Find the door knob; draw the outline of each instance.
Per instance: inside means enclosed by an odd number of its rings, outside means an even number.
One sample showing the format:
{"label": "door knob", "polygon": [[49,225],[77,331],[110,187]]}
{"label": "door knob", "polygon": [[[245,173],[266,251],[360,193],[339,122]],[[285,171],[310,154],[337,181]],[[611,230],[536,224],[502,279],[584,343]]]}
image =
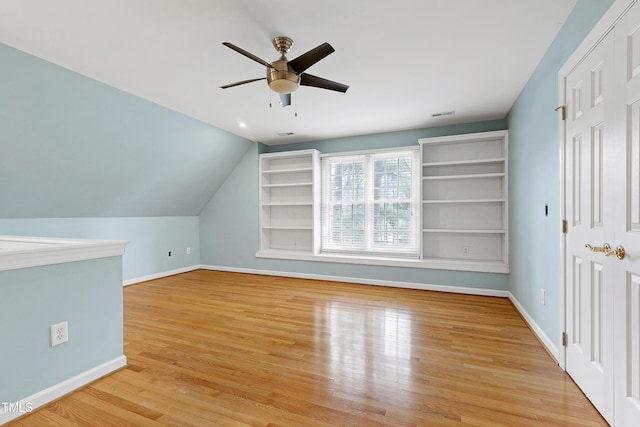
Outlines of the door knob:
{"label": "door knob", "polygon": [[609,243],[606,243],[602,246],[593,246],[589,244],[585,244],[585,247],[589,249],[593,252],[603,252],[607,256],[615,255],[619,260],[623,260],[625,257],[625,251],[623,247],[619,245],[614,249],[612,249]]}

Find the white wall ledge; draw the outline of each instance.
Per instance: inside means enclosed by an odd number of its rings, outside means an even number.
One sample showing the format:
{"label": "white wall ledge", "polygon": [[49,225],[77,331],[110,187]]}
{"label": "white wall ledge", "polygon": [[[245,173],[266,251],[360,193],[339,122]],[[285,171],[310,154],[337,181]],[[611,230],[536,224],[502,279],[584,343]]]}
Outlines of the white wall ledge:
{"label": "white wall ledge", "polygon": [[55,264],[116,256],[123,256],[127,241],[114,241],[56,238],[33,237],[0,235],[0,271],[34,267]]}
{"label": "white wall ledge", "polygon": [[274,250],[261,250],[256,253],[256,257],[263,258],[340,263],[398,267],[451,270],[507,274],[509,273],[509,265],[500,262],[448,259],[416,259],[346,255],[319,254],[315,255],[307,252],[298,251]]}

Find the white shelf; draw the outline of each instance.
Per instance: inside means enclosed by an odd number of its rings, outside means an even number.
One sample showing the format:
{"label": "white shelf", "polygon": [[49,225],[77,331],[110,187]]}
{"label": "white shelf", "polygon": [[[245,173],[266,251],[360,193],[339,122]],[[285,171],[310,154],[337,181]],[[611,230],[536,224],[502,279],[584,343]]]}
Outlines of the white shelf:
{"label": "white shelf", "polygon": [[313,171],[311,167],[303,167],[301,168],[277,169],[275,170],[264,170],[263,169],[262,174],[277,174],[294,173],[309,172]]}
{"label": "white shelf", "polygon": [[504,234],[507,232],[504,230],[486,229],[482,230],[476,229],[443,229],[439,228],[437,229],[423,229],[422,231],[425,233],[435,233],[470,234]]}
{"label": "white shelf", "polygon": [[269,230],[312,230],[312,226],[274,226],[264,225],[263,227],[262,225],[262,229]]}
{"label": "white shelf", "polygon": [[422,203],[425,204],[472,204],[493,203],[504,203],[506,199],[468,199],[452,200],[441,199],[437,200],[423,200]]}
{"label": "white shelf", "polygon": [[487,173],[485,174],[477,174],[455,175],[447,175],[431,176],[427,176],[423,177],[423,180],[443,180],[466,179],[479,179],[488,178],[503,177],[506,175],[503,173]]}
{"label": "white shelf", "polygon": [[492,158],[490,159],[479,159],[459,161],[449,161],[439,162],[423,163],[423,167],[433,167],[452,166],[490,164],[501,163],[505,162],[505,158]]}
{"label": "white shelf", "polygon": [[313,206],[313,202],[266,202],[261,204],[264,207],[286,207],[291,206],[289,207],[298,206]]}
{"label": "white shelf", "polygon": [[272,184],[262,184],[262,188],[275,188],[294,187],[306,186],[310,187],[313,186],[311,182],[291,182],[293,183]]}

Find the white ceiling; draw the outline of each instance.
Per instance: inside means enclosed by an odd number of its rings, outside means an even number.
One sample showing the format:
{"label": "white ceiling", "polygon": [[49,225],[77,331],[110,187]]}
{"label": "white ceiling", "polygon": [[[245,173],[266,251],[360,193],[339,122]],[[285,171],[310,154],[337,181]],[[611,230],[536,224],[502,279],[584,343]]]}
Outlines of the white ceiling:
{"label": "white ceiling", "polygon": [[[577,0],[363,0],[31,0],[1,0],[0,5],[0,42],[244,137],[270,145],[504,118],[575,4]],[[275,35],[287,35],[295,41],[288,58],[292,59],[326,41],[337,50],[310,68],[308,73],[351,85],[346,94],[309,87],[299,87],[290,107],[280,108],[278,95],[269,91],[264,80],[224,90],[218,86],[265,75],[264,67],[220,44],[226,40],[270,62],[279,58],[270,41]],[[456,115],[432,119],[432,113],[455,110]],[[295,136],[277,136],[284,132],[295,132]]]}

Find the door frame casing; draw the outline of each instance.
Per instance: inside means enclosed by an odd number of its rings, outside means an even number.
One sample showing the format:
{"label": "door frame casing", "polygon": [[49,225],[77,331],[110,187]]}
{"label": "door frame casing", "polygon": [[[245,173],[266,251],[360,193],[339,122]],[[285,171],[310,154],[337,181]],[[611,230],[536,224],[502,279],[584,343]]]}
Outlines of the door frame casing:
{"label": "door frame casing", "polygon": [[[558,73],[558,106],[567,106],[565,94],[566,88],[565,81],[568,76],[589,54],[608,33],[613,30],[617,23],[638,0],[616,0],[589,33],[561,68]],[[565,138],[566,122],[561,119],[558,127],[560,180],[559,199],[560,225],[566,218],[566,198],[565,189],[567,181],[566,172],[566,142]],[[560,286],[560,336],[565,333],[567,324],[566,293],[567,288],[565,263],[566,249],[566,234],[560,232],[559,280]],[[560,342],[558,348],[560,348],[558,364],[566,372],[566,347]]]}

